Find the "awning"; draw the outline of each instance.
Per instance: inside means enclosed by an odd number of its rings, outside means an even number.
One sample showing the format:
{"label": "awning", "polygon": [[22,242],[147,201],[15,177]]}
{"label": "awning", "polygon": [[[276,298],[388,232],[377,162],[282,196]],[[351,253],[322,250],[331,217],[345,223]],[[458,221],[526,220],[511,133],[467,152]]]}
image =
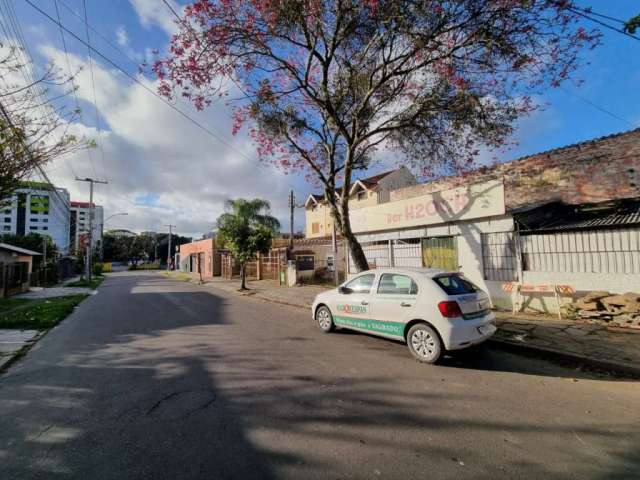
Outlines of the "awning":
{"label": "awning", "polygon": [[563,231],[591,229],[610,229],[636,227],[640,227],[640,199],[627,199],[606,202],[589,204],[569,205],[562,202],[554,202],[528,209],[521,209],[511,212],[521,232],[546,231]]}

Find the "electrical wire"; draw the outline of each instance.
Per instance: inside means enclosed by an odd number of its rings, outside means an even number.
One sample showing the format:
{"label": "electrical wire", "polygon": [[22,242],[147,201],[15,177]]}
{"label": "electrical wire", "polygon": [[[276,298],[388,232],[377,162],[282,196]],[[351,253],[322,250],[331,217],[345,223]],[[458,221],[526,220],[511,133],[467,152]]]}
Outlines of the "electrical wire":
{"label": "electrical wire", "polygon": [[104,176],[107,177],[106,173],[102,133],[99,106],[97,100],[94,75],[92,50],[88,24],[88,17],[86,5],[86,0],[82,0],[82,5],[83,3],[84,18],[86,29],[86,33],[88,53],[91,87],[96,120],[96,127],[97,129],[99,146],[101,154],[102,168]]}

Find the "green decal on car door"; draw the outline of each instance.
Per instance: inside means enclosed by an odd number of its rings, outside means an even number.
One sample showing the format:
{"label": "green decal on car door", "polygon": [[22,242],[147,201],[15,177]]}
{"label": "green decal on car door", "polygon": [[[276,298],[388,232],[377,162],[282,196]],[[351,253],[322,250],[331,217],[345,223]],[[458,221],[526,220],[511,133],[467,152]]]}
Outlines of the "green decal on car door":
{"label": "green decal on car door", "polygon": [[334,316],[334,321],[336,325],[340,326],[357,328],[374,332],[397,336],[403,338],[404,336],[404,324],[396,322],[382,321],[369,319],[348,317],[338,316]]}

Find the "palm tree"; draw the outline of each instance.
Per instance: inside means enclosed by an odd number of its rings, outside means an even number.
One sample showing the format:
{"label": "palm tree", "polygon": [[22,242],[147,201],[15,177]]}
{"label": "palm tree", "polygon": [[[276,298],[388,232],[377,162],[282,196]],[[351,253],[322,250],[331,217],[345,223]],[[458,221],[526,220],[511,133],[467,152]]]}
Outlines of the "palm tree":
{"label": "palm tree", "polygon": [[257,253],[268,253],[274,234],[281,228],[278,220],[270,215],[270,205],[268,201],[261,199],[248,200],[244,199],[227,200],[225,205],[227,212],[221,215],[217,220],[218,231],[228,246],[234,258],[240,262],[241,290],[246,290],[246,273],[245,266],[247,261],[255,260]]}

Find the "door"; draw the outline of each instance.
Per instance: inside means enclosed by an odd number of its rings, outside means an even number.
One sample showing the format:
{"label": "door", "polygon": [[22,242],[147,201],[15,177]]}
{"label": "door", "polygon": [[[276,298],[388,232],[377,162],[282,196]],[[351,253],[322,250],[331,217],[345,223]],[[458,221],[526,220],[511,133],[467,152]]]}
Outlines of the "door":
{"label": "door", "polygon": [[371,293],[375,280],[376,275],[372,273],[368,273],[359,276],[346,283],[342,289],[345,293],[340,293],[335,296],[335,304],[331,305],[331,309],[335,324],[340,326],[359,329],[367,331],[371,313]]}
{"label": "door", "polygon": [[377,332],[386,335],[403,338],[405,324],[415,318],[415,312],[418,295],[418,285],[412,277],[403,274],[385,273],[381,276],[372,299],[372,303]]}

